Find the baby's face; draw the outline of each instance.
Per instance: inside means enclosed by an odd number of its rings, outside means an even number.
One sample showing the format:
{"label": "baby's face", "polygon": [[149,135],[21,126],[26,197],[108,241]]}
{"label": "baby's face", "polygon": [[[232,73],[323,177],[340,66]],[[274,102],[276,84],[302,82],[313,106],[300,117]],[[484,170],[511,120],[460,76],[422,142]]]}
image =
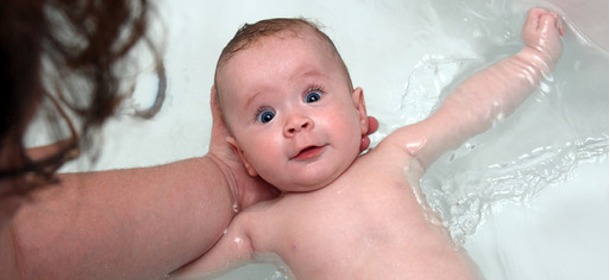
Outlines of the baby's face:
{"label": "baby's face", "polygon": [[342,174],[351,164],[358,155],[361,138],[366,130],[366,113],[361,89],[349,89],[347,78],[337,60],[321,44],[315,36],[302,34],[298,36],[267,37],[234,55],[219,69],[217,78],[223,113],[234,135],[228,141],[236,146],[247,170],[253,176],[258,175],[283,191],[310,191],[326,186]]}

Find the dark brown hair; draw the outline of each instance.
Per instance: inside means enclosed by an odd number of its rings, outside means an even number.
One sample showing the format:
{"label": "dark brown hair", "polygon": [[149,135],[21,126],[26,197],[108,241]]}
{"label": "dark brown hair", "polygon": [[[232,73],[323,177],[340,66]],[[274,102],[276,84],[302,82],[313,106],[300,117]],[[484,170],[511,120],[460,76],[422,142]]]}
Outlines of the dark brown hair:
{"label": "dark brown hair", "polygon": [[[120,64],[139,41],[146,43],[154,50],[146,35],[149,14],[151,9],[149,0],[88,0],[8,0],[0,4],[0,85],[3,91],[0,101],[0,188],[6,188],[6,182],[16,182],[28,175],[42,178],[47,184],[61,164],[78,154],[78,147],[88,147],[94,131],[113,115],[124,94],[124,89],[121,85],[122,71]],[[34,116],[42,116],[50,130],[60,135],[57,140],[64,138],[66,129],[74,134],[71,141],[64,141],[57,153],[39,160],[31,160],[24,145],[24,134]],[[8,183],[18,192],[25,193],[25,184]]]}

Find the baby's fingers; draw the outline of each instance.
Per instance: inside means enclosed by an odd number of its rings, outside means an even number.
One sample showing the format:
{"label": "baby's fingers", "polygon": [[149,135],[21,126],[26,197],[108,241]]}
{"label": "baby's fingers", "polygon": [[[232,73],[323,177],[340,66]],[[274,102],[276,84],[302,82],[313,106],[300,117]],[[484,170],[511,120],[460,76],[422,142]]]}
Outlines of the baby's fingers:
{"label": "baby's fingers", "polygon": [[563,26],[562,27],[561,21],[555,13],[547,13],[541,15],[538,28],[540,32],[546,33],[550,32],[554,32],[556,31],[561,35],[565,34],[564,33]]}
{"label": "baby's fingers", "polygon": [[558,16],[556,22],[556,28],[558,29],[561,36],[564,36],[565,34],[564,24],[562,18]]}
{"label": "baby's fingers", "polygon": [[554,31],[558,31],[559,34],[563,36],[565,32],[562,22],[558,15],[555,13],[542,8],[532,8],[528,13],[526,22],[524,26],[524,32],[541,32],[545,33]]}
{"label": "baby's fingers", "polygon": [[528,11],[527,18],[526,22],[524,26],[524,33],[526,30],[535,31],[539,29],[539,23],[541,16],[548,12],[544,9],[540,8],[533,8]]}
{"label": "baby's fingers", "polygon": [[526,46],[536,51],[549,63],[553,63],[557,61],[561,55],[562,49],[561,37],[564,33],[562,21],[556,13],[548,11],[542,8],[533,8],[528,13],[526,23],[524,24],[522,37]]}

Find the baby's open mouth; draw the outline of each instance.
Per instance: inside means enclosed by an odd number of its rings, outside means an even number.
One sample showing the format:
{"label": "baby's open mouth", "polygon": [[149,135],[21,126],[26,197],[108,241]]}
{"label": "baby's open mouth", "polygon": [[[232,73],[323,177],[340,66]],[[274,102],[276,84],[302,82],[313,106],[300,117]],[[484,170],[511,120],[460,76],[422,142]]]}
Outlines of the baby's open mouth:
{"label": "baby's open mouth", "polygon": [[308,146],[300,151],[297,155],[292,158],[294,159],[301,160],[305,160],[314,158],[321,154],[325,146]]}

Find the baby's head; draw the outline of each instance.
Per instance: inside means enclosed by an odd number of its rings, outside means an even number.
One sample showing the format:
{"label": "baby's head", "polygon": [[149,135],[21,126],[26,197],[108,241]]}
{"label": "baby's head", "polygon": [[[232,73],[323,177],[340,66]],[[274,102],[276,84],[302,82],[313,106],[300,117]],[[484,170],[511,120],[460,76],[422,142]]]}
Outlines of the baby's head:
{"label": "baby's head", "polygon": [[303,19],[270,19],[242,27],[222,52],[216,69],[215,84],[218,102],[231,135],[228,140],[236,149],[250,175],[259,176],[283,191],[310,191],[326,186],[337,178],[348,168],[358,155],[362,135],[367,131],[367,120],[363,96],[360,88],[353,89],[347,69],[331,40],[313,24]]}

